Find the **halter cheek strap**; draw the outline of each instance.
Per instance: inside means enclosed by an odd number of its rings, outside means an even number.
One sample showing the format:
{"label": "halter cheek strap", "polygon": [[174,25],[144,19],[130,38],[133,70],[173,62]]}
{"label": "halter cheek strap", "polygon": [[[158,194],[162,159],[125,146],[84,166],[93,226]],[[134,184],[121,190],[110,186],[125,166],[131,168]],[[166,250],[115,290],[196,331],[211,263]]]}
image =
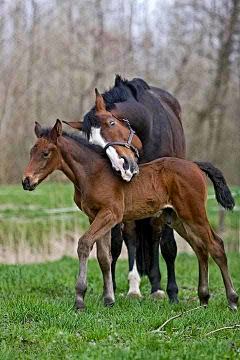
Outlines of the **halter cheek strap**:
{"label": "halter cheek strap", "polygon": [[114,115],[112,113],[112,116],[116,118],[116,119],[125,123],[130,131],[129,137],[127,143],[117,142],[111,142],[107,143],[105,147],[104,148],[105,153],[107,149],[107,148],[111,146],[117,145],[118,146],[123,146],[127,148],[132,150],[135,154],[138,159],[139,157],[139,153],[136,147],[135,147],[131,144],[133,136],[135,133],[135,132],[131,127],[130,123],[128,119],[120,119]]}

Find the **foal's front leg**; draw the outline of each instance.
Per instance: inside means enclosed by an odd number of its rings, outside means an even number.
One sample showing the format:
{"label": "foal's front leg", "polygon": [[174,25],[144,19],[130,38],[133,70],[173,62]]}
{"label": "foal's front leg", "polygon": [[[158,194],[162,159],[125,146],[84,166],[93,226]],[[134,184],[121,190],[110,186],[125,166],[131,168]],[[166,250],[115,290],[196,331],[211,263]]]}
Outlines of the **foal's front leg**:
{"label": "foal's front leg", "polygon": [[90,252],[96,240],[100,239],[106,235],[110,230],[114,226],[115,226],[117,222],[115,217],[109,209],[105,211],[100,211],[97,215],[95,219],[90,226],[88,230],[79,240],[78,247],[78,251],[77,249],[80,264],[79,265],[79,272],[78,279],[76,285],[76,306],[78,310],[84,310],[84,298],[87,288],[87,264]]}
{"label": "foal's front leg", "polygon": [[112,306],[114,303],[114,294],[112,278],[111,269],[111,231],[108,231],[104,236],[97,240],[96,244],[97,246],[97,256],[98,260],[103,276],[103,280],[104,284],[103,291],[104,305],[107,306]]}

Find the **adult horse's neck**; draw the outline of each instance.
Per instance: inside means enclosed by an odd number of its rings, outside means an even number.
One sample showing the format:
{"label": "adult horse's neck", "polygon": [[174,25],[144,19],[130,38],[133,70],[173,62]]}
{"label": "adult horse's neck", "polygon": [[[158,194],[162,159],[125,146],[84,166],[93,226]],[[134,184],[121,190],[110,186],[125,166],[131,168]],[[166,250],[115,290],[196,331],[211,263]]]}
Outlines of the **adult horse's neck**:
{"label": "adult horse's neck", "polygon": [[72,139],[64,136],[58,137],[58,148],[61,154],[62,159],[60,168],[70,180],[74,183],[75,187],[79,190],[86,184],[86,177],[95,173],[97,173],[99,165],[106,161],[101,155],[96,152],[88,146],[84,142],[79,143]]}
{"label": "adult horse's neck", "polygon": [[164,99],[159,99],[148,90],[142,99],[142,103],[132,100],[114,104],[116,105],[110,110],[114,115],[120,118],[128,118],[132,127],[141,141],[143,146],[141,153],[140,163],[144,163],[149,162],[157,158],[168,156],[172,156],[181,158],[185,158],[185,144],[182,124],[179,117],[174,112],[167,102],[164,102]]}
{"label": "adult horse's neck", "polygon": [[148,139],[151,132],[152,126],[152,117],[150,113],[147,108],[140,103],[133,99],[134,100],[127,101],[120,103],[116,103],[114,107],[111,111],[111,113],[120,118],[127,118],[131,123],[131,127],[132,125],[133,129],[137,130],[137,134],[141,139],[142,142],[144,146],[144,143],[145,139]]}

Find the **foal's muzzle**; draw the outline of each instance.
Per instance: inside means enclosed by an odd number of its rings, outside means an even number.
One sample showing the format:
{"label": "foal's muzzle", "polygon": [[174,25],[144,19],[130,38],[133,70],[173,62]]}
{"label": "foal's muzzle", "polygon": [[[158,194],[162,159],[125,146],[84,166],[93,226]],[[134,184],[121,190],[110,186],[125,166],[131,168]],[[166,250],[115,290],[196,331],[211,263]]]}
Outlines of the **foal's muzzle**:
{"label": "foal's muzzle", "polygon": [[28,176],[26,177],[22,180],[22,185],[24,190],[33,191],[36,187],[38,183],[37,182],[33,183],[31,183],[31,181],[29,177]]}

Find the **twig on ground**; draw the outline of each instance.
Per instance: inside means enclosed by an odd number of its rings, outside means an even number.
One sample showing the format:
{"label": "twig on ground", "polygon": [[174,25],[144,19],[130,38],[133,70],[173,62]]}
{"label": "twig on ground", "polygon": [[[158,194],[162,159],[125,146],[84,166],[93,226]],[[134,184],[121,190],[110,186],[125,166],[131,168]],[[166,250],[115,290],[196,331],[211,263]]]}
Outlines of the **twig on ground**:
{"label": "twig on ground", "polygon": [[229,329],[233,329],[240,328],[240,324],[236,324],[232,326],[223,327],[218,329],[216,329],[206,334],[206,336],[212,335],[214,333],[218,332],[222,330]]}
{"label": "twig on ground", "polygon": [[157,333],[158,332],[168,323],[173,320],[177,318],[179,318],[188,313],[199,309],[201,308],[205,308],[208,306],[204,305],[203,306],[199,306],[195,308],[188,310],[177,315],[172,317],[164,322],[160,327],[155,330],[151,331],[154,333]]}

